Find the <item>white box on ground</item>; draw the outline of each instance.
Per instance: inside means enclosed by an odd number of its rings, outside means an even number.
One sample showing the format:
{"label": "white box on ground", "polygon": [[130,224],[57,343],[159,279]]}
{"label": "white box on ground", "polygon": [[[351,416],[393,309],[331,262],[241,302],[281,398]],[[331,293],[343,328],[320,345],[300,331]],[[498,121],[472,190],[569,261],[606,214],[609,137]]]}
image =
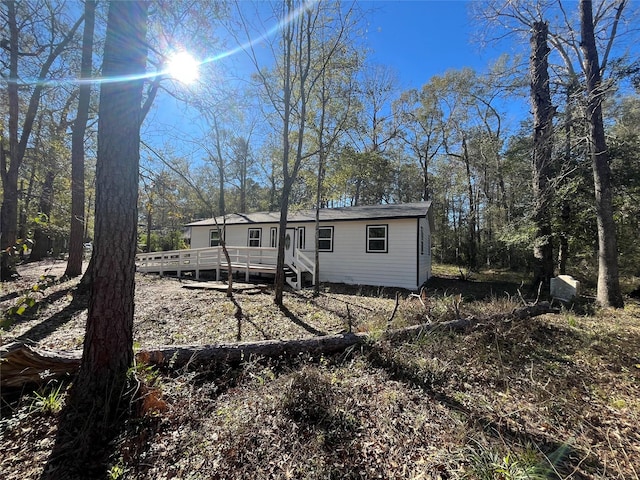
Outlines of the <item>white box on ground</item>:
{"label": "white box on ground", "polygon": [[560,275],[551,279],[550,288],[552,298],[556,298],[565,301],[569,301],[579,296],[580,282],[576,280],[570,275]]}

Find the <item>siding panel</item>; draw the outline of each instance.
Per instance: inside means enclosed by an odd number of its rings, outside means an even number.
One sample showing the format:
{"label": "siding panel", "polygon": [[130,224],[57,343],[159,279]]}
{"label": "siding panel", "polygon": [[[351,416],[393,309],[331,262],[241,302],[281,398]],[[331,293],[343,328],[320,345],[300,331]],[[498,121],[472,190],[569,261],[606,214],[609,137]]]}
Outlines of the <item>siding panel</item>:
{"label": "siding panel", "polygon": [[[427,279],[430,269],[430,240],[429,223],[424,219],[407,218],[365,221],[322,222],[321,226],[334,226],[334,252],[320,252],[320,280],[328,282],[407,288],[415,290]],[[262,247],[268,247],[270,227],[276,227],[276,223],[260,223],[262,224],[226,225],[225,240],[228,246],[247,246],[248,228],[262,228]],[[388,225],[388,253],[367,253],[366,243],[367,225]],[[191,248],[208,247],[211,226],[191,226]],[[303,250],[309,257],[313,258],[315,227],[313,223],[289,223],[289,228],[305,226],[307,248]],[[419,226],[423,226],[425,233],[425,254],[420,256],[419,245]]]}

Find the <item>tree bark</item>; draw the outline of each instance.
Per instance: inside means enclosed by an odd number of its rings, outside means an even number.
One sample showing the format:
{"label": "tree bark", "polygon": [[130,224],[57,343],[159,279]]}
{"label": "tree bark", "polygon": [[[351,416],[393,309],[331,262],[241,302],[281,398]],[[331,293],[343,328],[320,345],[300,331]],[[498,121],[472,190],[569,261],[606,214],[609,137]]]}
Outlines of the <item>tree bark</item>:
{"label": "tree bark", "polygon": [[[39,70],[38,81],[31,94],[25,114],[21,132],[19,134],[19,88],[18,84],[19,74],[18,70],[19,46],[19,25],[16,8],[16,2],[4,2],[7,8],[6,17],[9,33],[8,49],[9,53],[9,80],[7,84],[7,88],[9,119],[8,123],[9,137],[9,158],[3,153],[1,157],[0,174],[3,186],[2,201],[2,207],[0,213],[0,250],[5,253],[15,245],[17,237],[18,205],[18,182],[19,172],[27,147],[45,85],[44,81],[48,75],[53,64],[72,40],[83,19],[81,18],[71,27],[55,45],[51,45],[49,53]],[[0,280],[8,280],[16,276],[15,266],[8,254],[2,253],[0,260]]]}
{"label": "tree bark", "polygon": [[[139,80],[104,82],[101,86],[98,131],[98,152],[96,176],[96,215],[94,253],[94,267],[81,369],[75,387],[75,399],[84,402],[89,401],[101,407],[104,418],[112,418],[116,411],[133,359],[133,343],[134,283],[137,228],[137,205],[139,169],[140,123],[143,81]],[[118,79],[139,76],[146,69],[146,46],[145,42],[148,4],[144,2],[111,2],[109,12],[103,66],[103,77]]]}
{"label": "tree bark", "polygon": [[530,75],[531,89],[531,97],[534,119],[533,144],[533,156],[532,160],[534,204],[533,218],[535,225],[535,235],[533,251],[534,257],[534,272],[533,287],[537,288],[542,283],[542,292],[549,292],[551,278],[554,274],[551,216],[552,191],[550,182],[553,175],[552,162],[553,132],[553,119],[555,110],[552,104],[549,84],[548,63],[548,57],[550,50],[547,43],[548,33],[548,26],[546,22],[534,22],[531,40]]}
{"label": "tree bark", "polygon": [[[72,198],[70,228],[69,255],[64,277],[75,277],[82,274],[84,232],[86,219],[84,213],[85,204],[84,165],[84,140],[89,111],[91,90],[91,83],[81,83],[79,87],[79,94],[77,116],[72,126],[71,191]],[[80,79],[91,79],[92,73],[93,38],[94,33],[96,0],[85,0],[85,22],[83,35]]]}
{"label": "tree bark", "polygon": [[[580,0],[581,38],[581,47],[584,58],[587,92],[587,105],[586,112],[589,125],[589,150],[591,157],[594,180],[598,238],[598,267],[597,300],[602,306],[609,307],[622,308],[624,304],[619,282],[617,243],[612,201],[612,180],[609,162],[609,153],[605,136],[602,108],[602,101],[605,93],[602,83],[599,59],[595,38],[591,0]],[[623,1],[619,8],[625,6]]]}
{"label": "tree bark", "polygon": [[[274,282],[274,303],[282,308],[283,303],[285,276],[285,243],[287,223],[287,219],[289,207],[289,200],[292,180],[287,180],[286,177],[282,191],[282,196],[281,200],[277,250],[276,271]],[[292,243],[295,240],[291,239]]]}
{"label": "tree bark", "polygon": [[468,227],[468,244],[467,248],[468,258],[468,265],[470,269],[474,269],[478,266],[477,257],[477,247],[476,224],[476,204],[474,196],[473,183],[472,179],[469,154],[466,139],[463,135],[462,142],[462,158],[464,161],[467,180],[467,186],[469,198]]}
{"label": "tree bark", "polygon": [[[9,33],[9,80],[7,84],[8,107],[9,117],[8,123],[9,137],[9,155],[8,162],[3,150],[2,161],[2,173],[3,198],[0,214],[0,251],[5,252],[15,244],[17,229],[18,186],[18,175],[19,159],[18,155],[19,141],[18,133],[19,109],[18,71],[19,33],[17,18],[16,6],[15,2],[7,2],[7,21]],[[17,274],[14,263],[8,254],[2,252],[0,262],[0,280],[8,280]]]}
{"label": "tree bark", "polygon": [[53,192],[55,176],[55,172],[51,164],[47,170],[43,184],[39,202],[39,212],[40,220],[34,231],[33,238],[34,244],[29,259],[30,262],[40,261],[46,256],[52,245],[52,240],[49,235],[48,229],[53,203]]}
{"label": "tree bark", "polygon": [[[293,39],[295,22],[287,22],[283,30],[282,38],[284,51],[283,56],[284,65],[283,74],[283,125],[282,138],[283,160],[282,164],[283,172],[283,188],[281,193],[280,212],[276,267],[276,273],[274,281],[274,303],[280,307],[283,307],[283,296],[285,279],[284,264],[284,252],[290,190],[294,175],[290,175],[290,141],[289,137],[292,108],[292,85],[293,79],[292,64],[294,52]],[[292,1],[286,1],[283,7],[287,17],[293,9]]]}

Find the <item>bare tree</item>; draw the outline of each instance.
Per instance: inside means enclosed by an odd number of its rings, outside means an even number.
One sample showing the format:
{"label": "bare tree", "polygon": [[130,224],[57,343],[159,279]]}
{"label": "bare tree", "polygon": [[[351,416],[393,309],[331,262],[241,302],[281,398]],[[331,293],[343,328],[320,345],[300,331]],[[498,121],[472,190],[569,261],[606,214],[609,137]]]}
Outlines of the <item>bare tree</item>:
{"label": "bare tree", "polygon": [[422,200],[429,200],[431,187],[429,178],[430,174],[430,165],[436,155],[442,152],[443,140],[441,123],[444,116],[439,107],[437,98],[430,90],[430,84],[425,84],[420,91],[412,90],[403,93],[394,105],[394,113],[399,130],[399,137],[417,158],[421,169],[423,186],[422,195]]}
{"label": "bare tree", "polygon": [[[67,29],[62,25],[60,19],[64,4],[53,5],[46,2],[17,2],[8,0],[3,2],[8,38],[2,42],[2,48],[8,52],[8,75],[2,72],[7,82],[7,99],[9,115],[8,124],[8,153],[5,149],[4,140],[0,149],[0,176],[3,188],[2,205],[0,216],[0,248],[4,253],[11,249],[16,243],[18,213],[18,177],[46,84],[54,64],[71,44],[79,27],[82,23],[83,16]],[[36,82],[28,84],[21,84],[20,60],[26,58],[37,61],[32,66],[36,72]],[[2,253],[0,269],[0,278],[5,281],[16,276],[15,268],[8,255]],[[50,33],[43,36],[49,39],[48,44],[38,44],[43,32],[22,30],[28,28],[37,29],[45,21]],[[35,51],[25,50],[28,45],[23,45],[22,38],[29,37],[37,39],[34,43],[37,47]],[[20,109],[21,92],[27,92],[27,110],[21,114]],[[22,21],[20,16],[31,17],[31,21]],[[44,20],[39,15],[45,14]]]}
{"label": "bare tree", "polygon": [[[314,261],[315,265],[314,282],[314,295],[319,295],[320,283],[320,210],[323,206],[325,172],[329,156],[334,146],[345,132],[346,126],[353,110],[352,105],[355,90],[354,85],[356,73],[360,66],[357,53],[344,48],[328,65],[321,73],[316,94],[314,100],[315,111],[318,112],[310,128],[314,136],[317,147],[317,177],[315,207],[315,247]],[[326,46],[323,42],[320,48],[323,54]]]}
{"label": "bare tree", "polygon": [[[589,126],[589,152],[591,157],[594,180],[598,234],[598,271],[597,300],[601,305],[622,308],[624,304],[619,282],[617,242],[612,202],[613,188],[609,163],[610,159],[605,135],[602,111],[602,104],[605,94],[601,73],[607,58],[606,52],[601,66],[596,44],[591,0],[580,0],[581,38],[580,45],[583,51],[587,93],[587,104],[586,113]],[[621,0],[617,2],[615,18],[611,34],[613,39],[620,18],[627,1]]]}
{"label": "bare tree", "polygon": [[[28,261],[38,261],[43,259],[53,247],[53,242],[51,228],[51,217],[54,200],[54,182],[61,169],[58,159],[60,148],[63,143],[68,124],[67,118],[72,105],[75,101],[76,96],[72,95],[67,97],[63,106],[59,108],[59,112],[54,112],[49,110],[41,111],[40,117],[47,118],[44,122],[47,133],[45,140],[36,142],[36,144],[45,144],[40,148],[44,148],[43,157],[39,162],[44,169],[44,177],[41,187],[38,209],[38,219],[33,230],[33,245]],[[43,132],[39,132],[38,136],[43,136]]]}
{"label": "bare tree", "polygon": [[[360,106],[355,114],[355,125],[349,131],[350,137],[358,152],[369,158],[376,158],[380,160],[388,160],[384,155],[386,147],[397,135],[397,129],[393,122],[393,116],[390,110],[392,98],[397,90],[397,75],[389,67],[381,65],[374,65],[365,70],[356,90]],[[355,179],[355,189],[353,205],[357,207],[360,203],[363,187],[363,178],[360,176]]]}
{"label": "bare tree", "polygon": [[[610,88],[616,84],[613,77],[610,82],[602,81],[615,45],[620,35],[619,28],[622,24],[623,16],[629,5],[628,0],[598,1],[594,17],[592,0],[579,3],[579,29],[574,28],[573,17],[567,12],[565,2],[544,0],[524,0],[516,2],[501,0],[492,0],[482,5],[482,16],[501,28],[522,33],[533,28],[534,23],[547,17],[556,20],[549,28],[548,41],[561,60],[560,74],[557,80],[566,86],[568,101],[574,92],[583,97],[586,104],[584,116],[589,126],[589,143],[595,190],[596,215],[598,226],[598,300],[602,305],[620,307],[623,303],[618,277],[616,233],[612,207],[612,183],[609,165],[609,155],[604,134],[601,105]],[[580,74],[584,77],[583,89],[578,89]]]}
{"label": "bare tree", "polygon": [[[278,120],[281,137],[281,163],[283,180],[280,207],[280,217],[278,237],[278,250],[274,300],[277,305],[283,306],[283,294],[285,278],[285,239],[290,196],[303,161],[316,153],[305,151],[305,135],[309,119],[308,109],[310,100],[322,73],[335,53],[345,40],[347,33],[346,24],[343,17],[338,16],[340,24],[336,34],[329,39],[322,55],[318,57],[315,52],[315,47],[324,40],[317,35],[330,20],[327,9],[332,7],[331,13],[340,12],[340,4],[331,5],[307,1],[285,0],[275,9],[277,17],[282,21],[277,45],[271,44],[276,65],[270,72],[263,68],[253,43],[241,42],[254,66],[259,84]],[[249,22],[238,9],[245,35],[250,39]]]}

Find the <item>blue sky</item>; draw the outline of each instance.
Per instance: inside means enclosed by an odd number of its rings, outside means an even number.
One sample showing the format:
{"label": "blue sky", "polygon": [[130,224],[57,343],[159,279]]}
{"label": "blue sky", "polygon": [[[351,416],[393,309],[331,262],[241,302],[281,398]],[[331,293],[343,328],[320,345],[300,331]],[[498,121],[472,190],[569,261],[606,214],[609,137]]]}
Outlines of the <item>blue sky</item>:
{"label": "blue sky", "polygon": [[450,69],[459,69],[465,67],[471,67],[482,72],[497,55],[491,57],[490,52],[483,52],[478,46],[471,43],[471,36],[473,29],[468,13],[468,2],[459,0],[385,1],[362,1],[364,8],[371,8],[367,42],[374,51],[372,58],[374,62],[392,66],[399,75],[401,89],[420,87],[434,75],[439,75]]}
{"label": "blue sky", "polygon": [[[419,88],[433,76],[442,74],[448,70],[471,67],[480,72],[485,71],[493,60],[497,58],[500,52],[494,49],[483,51],[478,44],[472,44],[472,35],[475,30],[468,12],[469,2],[460,0],[395,0],[360,0],[360,7],[367,12],[367,26],[366,37],[362,40],[371,50],[369,62],[391,66],[395,71],[399,79],[398,89],[402,91],[412,88]],[[170,99],[164,99],[162,110],[156,113],[155,118],[160,123],[172,123],[171,130],[179,130],[186,124],[191,124],[184,116],[185,112]],[[229,58],[221,61],[234,63],[238,61],[243,62],[242,58]],[[234,57],[242,57],[245,53],[237,52]]]}

